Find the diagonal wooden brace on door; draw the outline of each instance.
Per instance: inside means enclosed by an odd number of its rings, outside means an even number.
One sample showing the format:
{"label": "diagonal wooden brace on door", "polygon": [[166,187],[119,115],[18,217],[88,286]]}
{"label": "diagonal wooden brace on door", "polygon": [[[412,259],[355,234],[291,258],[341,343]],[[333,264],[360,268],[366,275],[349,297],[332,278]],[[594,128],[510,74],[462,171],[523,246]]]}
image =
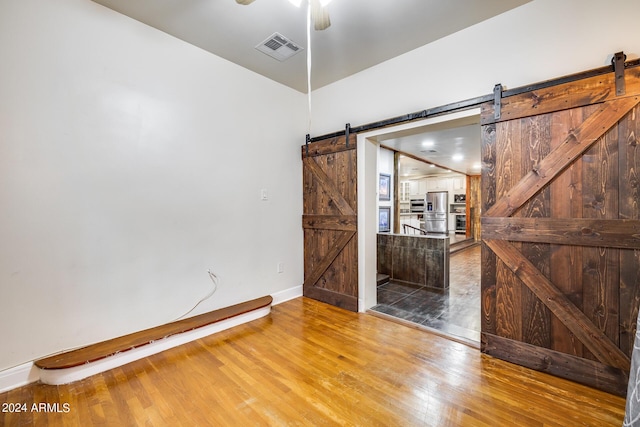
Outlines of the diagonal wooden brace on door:
{"label": "diagonal wooden brace on door", "polygon": [[336,241],[331,247],[329,251],[315,267],[313,270],[305,280],[303,286],[305,288],[313,286],[322,276],[350,241],[357,232],[351,231],[342,231]]}
{"label": "diagonal wooden brace on door", "polygon": [[484,240],[487,245],[501,260],[537,297],[582,343],[599,361],[613,367],[619,368],[624,372],[629,372],[630,366],[630,360],[605,333],[595,326],[591,320],[579,309],[521,253],[510,242],[499,240]]}
{"label": "diagonal wooden brace on door", "polygon": [[308,157],[304,159],[304,163],[309,169],[317,181],[323,189],[329,196],[342,215],[356,215],[354,210],[344,198],[337,187],[316,162],[313,158]]}
{"label": "diagonal wooden brace on door", "polygon": [[494,217],[504,217],[509,216],[518,209],[587,150],[640,102],[640,96],[616,99],[603,103],[600,109],[587,118],[578,128],[570,132],[562,144],[555,149],[542,160],[511,189],[490,208],[486,211],[485,216]]}

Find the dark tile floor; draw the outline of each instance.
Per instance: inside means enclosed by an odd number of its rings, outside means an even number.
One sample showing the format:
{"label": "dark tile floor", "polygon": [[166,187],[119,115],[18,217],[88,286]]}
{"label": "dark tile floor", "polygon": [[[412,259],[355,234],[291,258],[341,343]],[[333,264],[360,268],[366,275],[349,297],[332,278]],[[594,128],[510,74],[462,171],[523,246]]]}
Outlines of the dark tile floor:
{"label": "dark tile floor", "polygon": [[388,282],[377,287],[377,304],[372,310],[426,326],[473,341],[480,342],[480,246],[477,245],[452,254],[450,258],[450,286],[448,291],[435,291],[424,287],[398,282]]}

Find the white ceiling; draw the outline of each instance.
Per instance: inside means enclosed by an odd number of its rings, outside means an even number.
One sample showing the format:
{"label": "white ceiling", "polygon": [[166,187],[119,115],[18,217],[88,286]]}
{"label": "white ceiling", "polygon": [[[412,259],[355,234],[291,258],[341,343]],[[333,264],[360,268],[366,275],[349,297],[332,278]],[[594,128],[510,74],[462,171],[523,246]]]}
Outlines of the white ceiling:
{"label": "white ceiling", "polygon": [[[526,3],[531,0],[334,0],[327,6],[332,25],[324,31],[312,31],[312,90],[324,86]],[[307,93],[306,62],[306,50],[284,62],[280,62],[256,50],[256,46],[276,31],[306,49],[306,7],[295,8],[288,0],[258,0],[247,6],[237,4],[235,0],[93,0],[98,3],[167,33],[262,75],[302,92]]]}
{"label": "white ceiling", "polygon": [[476,115],[469,116],[423,126],[400,132],[389,133],[375,138],[383,146],[398,151],[409,154],[401,159],[399,173],[401,177],[414,177],[456,172],[468,175],[479,175],[481,171],[480,165],[481,153],[480,117]]}
{"label": "white ceiling", "polygon": [[[306,46],[306,7],[296,8],[287,0],[258,0],[247,6],[237,4],[235,0],[92,0],[103,5],[303,93],[307,93]],[[332,25],[325,31],[311,31],[312,71],[312,90],[319,88],[524,4],[532,0],[333,0],[328,6]],[[405,172],[414,175],[428,175],[451,170],[467,174],[478,174],[480,170],[473,166],[480,161],[480,129],[477,118],[475,122],[453,122],[446,125],[434,126],[379,138],[380,142],[389,147],[446,168],[429,168],[428,164],[405,158],[401,166]],[[284,62],[278,61],[256,50],[256,46],[274,33],[278,32],[305,49]],[[455,161],[452,156],[461,152],[464,160]],[[425,147],[426,141],[433,141],[433,147]]]}

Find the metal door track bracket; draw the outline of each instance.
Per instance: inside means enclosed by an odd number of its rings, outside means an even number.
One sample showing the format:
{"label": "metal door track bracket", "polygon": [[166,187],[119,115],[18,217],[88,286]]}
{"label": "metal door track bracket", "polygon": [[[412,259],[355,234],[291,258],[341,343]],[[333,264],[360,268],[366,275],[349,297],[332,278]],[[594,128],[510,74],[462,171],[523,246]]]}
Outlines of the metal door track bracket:
{"label": "metal door track bracket", "polygon": [[351,129],[349,123],[347,123],[345,127],[346,149],[347,148],[348,150],[349,146],[349,142],[350,130]]}
{"label": "metal door track bracket", "polygon": [[310,134],[306,134],[306,140],[305,144],[306,148],[306,155],[308,158],[309,154],[309,144],[311,137],[310,139]]}
{"label": "metal door track bracket", "polygon": [[625,95],[625,80],[624,76],[625,70],[625,65],[626,55],[622,52],[618,52],[613,56],[612,60],[612,64],[614,68],[615,78],[616,92],[616,96],[621,96]]}
{"label": "metal door track bracket", "polygon": [[501,101],[503,89],[503,86],[500,84],[496,84],[493,91],[494,95],[494,119],[498,120],[499,119],[501,118]]}

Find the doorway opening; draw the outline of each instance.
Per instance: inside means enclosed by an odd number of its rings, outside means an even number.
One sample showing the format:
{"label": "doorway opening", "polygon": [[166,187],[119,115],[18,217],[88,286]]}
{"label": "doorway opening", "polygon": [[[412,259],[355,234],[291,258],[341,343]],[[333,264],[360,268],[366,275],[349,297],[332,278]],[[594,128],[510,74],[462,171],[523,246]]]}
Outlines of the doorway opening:
{"label": "doorway opening", "polygon": [[[480,233],[479,229],[480,139],[479,109],[473,109],[358,135],[358,149],[361,154],[358,167],[361,221],[359,225],[361,245],[360,277],[365,283],[362,295],[361,310],[415,324],[474,345],[480,345]],[[419,202],[426,203],[426,194],[432,191],[444,192],[448,198],[446,202],[447,229],[437,237],[448,237],[446,272],[447,284],[441,288],[378,274],[378,233],[391,235],[426,234],[428,228]],[[378,178],[391,176],[391,194],[381,198]],[[389,230],[380,231],[380,213],[388,214]],[[470,209],[477,223],[471,223]],[[409,258],[402,262],[411,263]],[[474,201],[469,200],[471,193]]]}

